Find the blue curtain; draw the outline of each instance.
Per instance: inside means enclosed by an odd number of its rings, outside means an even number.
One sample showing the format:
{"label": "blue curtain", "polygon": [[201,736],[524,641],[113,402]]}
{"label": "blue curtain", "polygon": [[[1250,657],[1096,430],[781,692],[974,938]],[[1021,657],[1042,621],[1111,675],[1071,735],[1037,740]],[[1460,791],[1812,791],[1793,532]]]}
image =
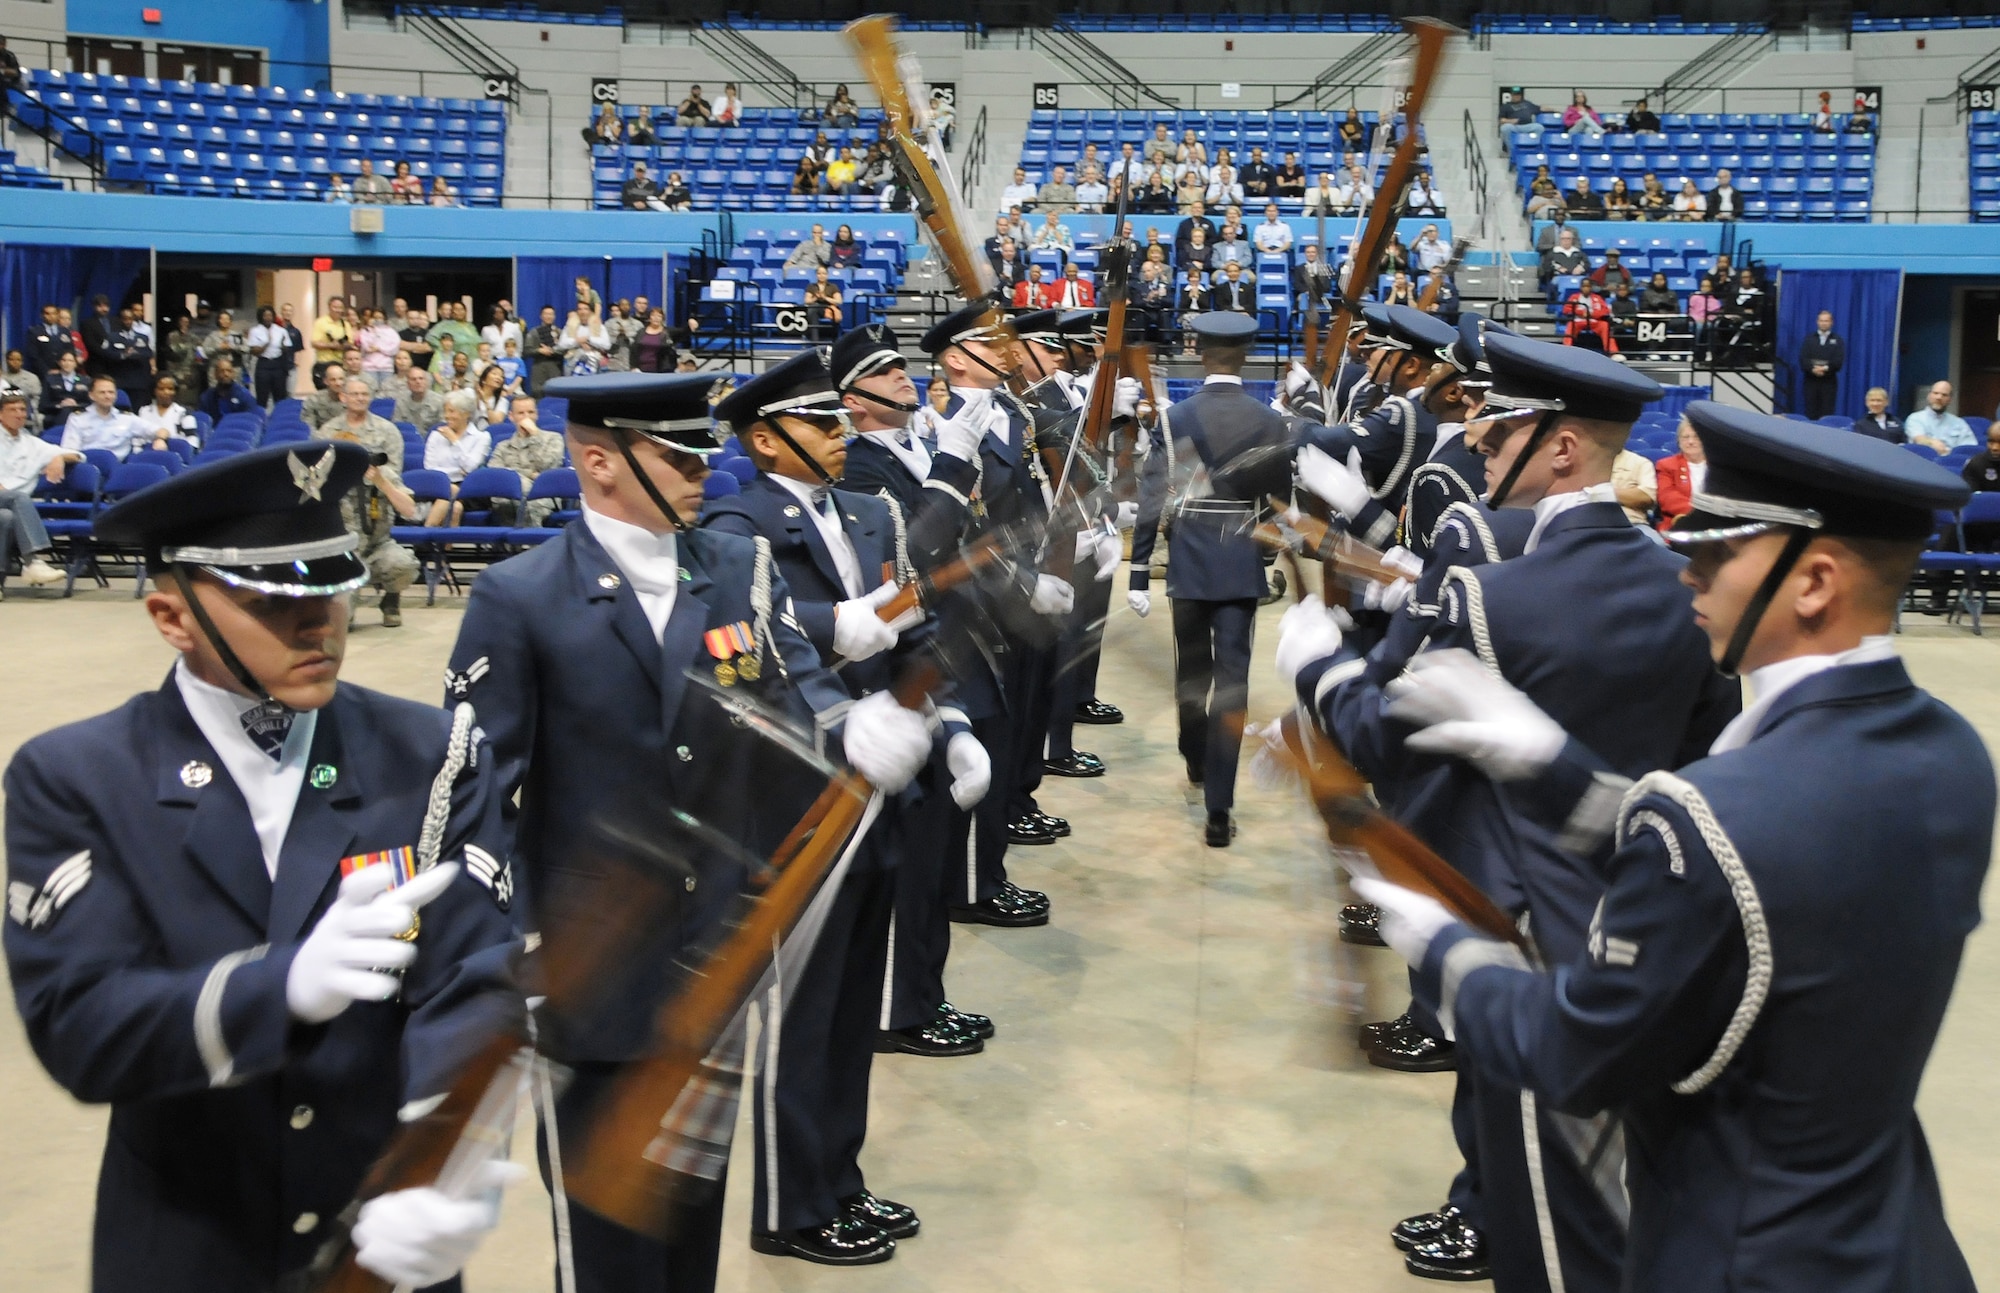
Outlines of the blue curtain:
{"label": "blue curtain", "polygon": [[565,319],[574,300],[574,279],[583,276],[607,303],[644,295],[655,305],[664,303],[660,258],[615,258],[610,261],[608,275],[603,257],[518,257],[516,263],[514,302],[518,315],[531,326],[539,321],[539,311],[544,305],[556,307],[558,325]]}
{"label": "blue curtain", "polygon": [[1790,375],[1775,394],[1778,412],[1801,411],[1805,406],[1800,350],[1808,335],[1815,331],[1820,310],[1832,312],[1835,333],[1845,344],[1845,361],[1839,374],[1835,413],[1850,418],[1863,415],[1865,391],[1876,386],[1895,392],[1896,343],[1902,270],[1782,270],[1780,282],[1776,345],[1779,373]]}
{"label": "blue curtain", "polygon": [[148,251],[140,249],[23,245],[6,245],[0,257],[0,301],[4,301],[6,346],[18,347],[38,324],[42,305],[51,304],[70,309],[79,324],[88,312],[88,301],[101,292],[116,304],[134,288],[136,280],[147,272]]}

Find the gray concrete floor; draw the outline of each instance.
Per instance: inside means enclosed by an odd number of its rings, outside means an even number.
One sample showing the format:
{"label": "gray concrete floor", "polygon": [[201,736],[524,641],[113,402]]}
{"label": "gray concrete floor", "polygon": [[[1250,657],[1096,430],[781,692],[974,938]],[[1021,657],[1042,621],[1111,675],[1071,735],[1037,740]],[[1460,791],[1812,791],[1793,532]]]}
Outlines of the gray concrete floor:
{"label": "gray concrete floor", "polygon": [[[871,1188],[920,1209],[925,1229],[884,1266],[843,1272],[747,1252],[748,1171],[733,1174],[721,1282],[725,1290],[1226,1290],[1416,1290],[1384,1234],[1396,1218],[1436,1205],[1455,1163],[1445,1118],[1452,1079],[1383,1073],[1358,1060],[1330,985],[1347,976],[1365,981],[1370,1018],[1403,1005],[1402,969],[1386,951],[1335,962],[1329,868],[1315,824],[1295,793],[1240,787],[1241,838],[1226,852],[1199,844],[1200,807],[1180,778],[1170,701],[1171,650],[1163,613],[1143,622],[1120,609],[1109,630],[1101,694],[1128,712],[1122,727],[1079,729],[1079,739],[1112,765],[1107,779],[1048,783],[1043,806],[1073,820],[1075,835],[1053,847],[1017,850],[1014,876],[1054,896],[1052,925],[1027,931],[958,927],[949,979],[954,1001],[997,1018],[999,1035],[983,1055],[945,1061],[889,1056],[877,1062],[867,1167]],[[2,1010],[0,1034],[0,1288],[26,1293],[83,1288],[104,1110],[78,1105],[49,1082],[28,1050],[12,1010]],[[0,759],[31,734],[105,709],[161,678],[171,659],[129,596],[129,586],[64,602],[19,592],[0,606]],[[2000,948],[1986,931],[1975,935],[1921,1099],[1956,1233],[1984,1282],[2000,1277]],[[444,600],[410,609],[401,631],[381,630],[371,607],[351,644],[348,679],[434,702],[460,610]],[[1917,677],[1993,738],[2000,730],[2000,642],[1925,623],[1902,640]],[[552,1287],[546,1200],[533,1182],[513,1192],[499,1232],[473,1262],[469,1283],[479,1293],[540,1293]],[[1268,671],[1276,609],[1263,622],[1252,720],[1283,704]]]}

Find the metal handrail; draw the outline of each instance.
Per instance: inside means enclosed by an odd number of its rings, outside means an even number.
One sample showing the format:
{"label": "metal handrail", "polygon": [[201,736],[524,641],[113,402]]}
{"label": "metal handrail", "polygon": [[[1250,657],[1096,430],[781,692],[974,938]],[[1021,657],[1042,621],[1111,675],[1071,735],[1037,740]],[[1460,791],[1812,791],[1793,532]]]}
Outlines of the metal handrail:
{"label": "metal handrail", "polygon": [[1472,189],[1476,218],[1474,236],[1482,240],[1486,237],[1489,199],[1487,191],[1488,175],[1483,149],[1472,113],[1468,108],[1463,115],[1463,138],[1469,181]]}
{"label": "metal handrail", "polygon": [[961,198],[969,209],[972,205],[987,157],[987,143],[988,109],[982,104],[969,135],[965,157],[962,167]]}
{"label": "metal handrail", "polygon": [[1059,22],[1051,28],[1030,28],[1027,32],[1030,44],[1081,78],[1084,84],[1105,94],[1115,107],[1137,109],[1142,97],[1162,106],[1179,108],[1178,101],[1160,92],[1079,32]]}

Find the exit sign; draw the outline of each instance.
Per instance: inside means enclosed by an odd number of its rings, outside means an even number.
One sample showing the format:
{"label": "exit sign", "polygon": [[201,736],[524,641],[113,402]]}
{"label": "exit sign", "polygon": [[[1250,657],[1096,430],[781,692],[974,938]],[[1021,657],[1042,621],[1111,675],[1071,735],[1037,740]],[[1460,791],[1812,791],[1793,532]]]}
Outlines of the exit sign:
{"label": "exit sign", "polygon": [[150,24],[160,24],[162,20],[162,11],[157,8],[142,8],[141,14],[143,22]]}
{"label": "exit sign", "polygon": [[334,260],[329,257],[317,257],[312,259],[311,264],[312,271],[318,273],[331,272],[334,268]]}

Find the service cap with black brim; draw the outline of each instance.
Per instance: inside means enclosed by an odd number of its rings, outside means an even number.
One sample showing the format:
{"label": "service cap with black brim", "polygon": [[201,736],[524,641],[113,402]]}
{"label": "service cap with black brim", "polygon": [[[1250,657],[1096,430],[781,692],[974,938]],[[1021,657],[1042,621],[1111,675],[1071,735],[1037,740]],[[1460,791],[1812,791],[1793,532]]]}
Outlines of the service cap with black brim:
{"label": "service cap with black brim", "polygon": [[925,353],[935,356],[951,346],[970,341],[1002,342],[1008,338],[1009,332],[989,302],[983,300],[965,305],[945,316],[926,330],[918,344]]}
{"label": "service cap with black brim", "polygon": [[1064,350],[1064,340],[1059,327],[1062,311],[1052,308],[1045,308],[1019,313],[1010,320],[1015,333],[1021,340],[1035,343],[1046,349],[1060,352]]}
{"label": "service cap with black brim", "polygon": [[542,389],[541,395],[567,399],[567,424],[602,430],[631,432],[678,451],[705,458],[722,451],[709,398],[716,382],[729,375],[712,372],[660,374],[628,371],[552,378]]}
{"label": "service cap with black brim", "polygon": [[716,417],[740,436],[756,424],[781,416],[823,419],[846,415],[829,368],[829,350],[823,346],[808,346],[783,362],[739,384],[715,409]]}
{"label": "service cap with black brim", "polygon": [[1391,335],[1401,348],[1408,349],[1427,362],[1439,356],[1459,339],[1459,333],[1452,326],[1433,315],[1408,305],[1395,304],[1386,307]]}
{"label": "service cap with black brim", "polygon": [[885,325],[874,324],[844,332],[831,346],[828,367],[836,391],[849,391],[856,382],[877,372],[896,367],[907,367],[897,335]]}
{"label": "service cap with black brim", "polygon": [[1492,369],[1484,350],[1483,335],[1490,333],[1514,335],[1508,328],[1472,311],[1463,311],[1460,316],[1456,338],[1452,344],[1440,351],[1440,357],[1457,371],[1460,384],[1466,387],[1485,389],[1492,385]]}
{"label": "service cap with black brim", "polygon": [[1406,345],[1396,339],[1387,306],[1371,301],[1361,304],[1360,313],[1363,325],[1361,345],[1363,350],[1377,350],[1385,348],[1406,349]]}
{"label": "service cap with black brim", "polygon": [[354,443],[330,440],[294,443],[247,451],[180,474],[126,496],[96,517],[91,530],[98,541],[143,548],[149,564],[196,567],[225,583],[274,596],[317,598],[355,590],[370,581],[367,568],[357,554],[358,540],[343,522],[340,499],[360,484],[370,465],[369,452]]}
{"label": "service cap with black brim", "polygon": [[1108,330],[1109,308],[1084,308],[1065,311],[1060,314],[1057,325],[1058,331],[1065,342],[1075,345],[1093,345],[1103,341]]}
{"label": "service cap with black brim", "polygon": [[1502,480],[1491,488],[1486,500],[1489,507],[1503,507],[1525,468],[1560,416],[1631,425],[1647,405],[1665,394],[1658,383],[1599,352],[1541,342],[1488,330],[1481,343],[1494,375],[1482,412],[1482,419],[1499,421],[1532,416],[1537,420]]}
{"label": "service cap with black brim", "polygon": [[1257,321],[1250,316],[1235,311],[1217,311],[1198,314],[1191,323],[1199,349],[1247,347],[1253,343],[1258,331]]}

